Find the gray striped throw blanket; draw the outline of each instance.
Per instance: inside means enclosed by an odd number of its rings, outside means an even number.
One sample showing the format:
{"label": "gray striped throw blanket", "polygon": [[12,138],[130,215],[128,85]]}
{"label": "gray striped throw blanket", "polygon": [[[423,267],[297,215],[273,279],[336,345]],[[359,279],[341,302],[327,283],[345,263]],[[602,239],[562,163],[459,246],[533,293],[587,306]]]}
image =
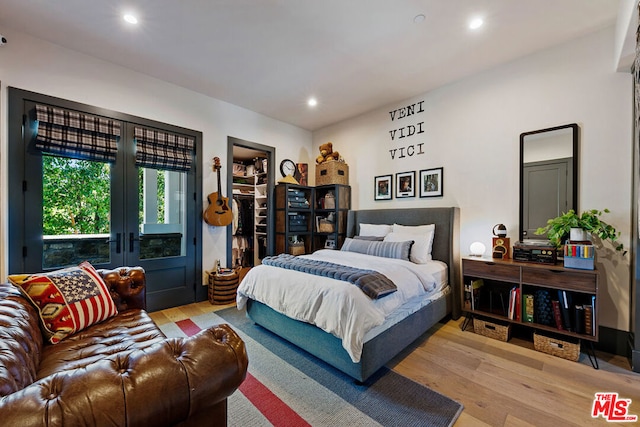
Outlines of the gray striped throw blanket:
{"label": "gray striped throw blanket", "polygon": [[362,269],[328,262],[297,257],[289,254],[280,254],[280,255],[264,257],[261,264],[277,267],[298,271],[352,283],[362,290],[364,293],[372,299],[377,299],[396,291],[397,287],[391,280],[384,275],[373,270]]}

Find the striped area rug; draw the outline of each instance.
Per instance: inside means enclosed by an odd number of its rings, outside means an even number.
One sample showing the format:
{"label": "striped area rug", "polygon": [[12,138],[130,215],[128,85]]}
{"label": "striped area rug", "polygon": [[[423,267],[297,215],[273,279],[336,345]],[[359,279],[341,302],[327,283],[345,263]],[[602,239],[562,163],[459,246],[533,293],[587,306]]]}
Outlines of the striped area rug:
{"label": "striped area rug", "polygon": [[245,312],[232,307],[220,311],[208,313],[160,326],[164,333],[170,337],[190,336],[209,326],[228,322],[246,343],[249,360],[249,370],[246,379],[239,389],[228,399],[228,426],[412,426],[452,426],[462,410],[462,405],[386,368],[381,369],[367,385],[359,385],[351,378],[262,328],[255,325],[245,316]]}

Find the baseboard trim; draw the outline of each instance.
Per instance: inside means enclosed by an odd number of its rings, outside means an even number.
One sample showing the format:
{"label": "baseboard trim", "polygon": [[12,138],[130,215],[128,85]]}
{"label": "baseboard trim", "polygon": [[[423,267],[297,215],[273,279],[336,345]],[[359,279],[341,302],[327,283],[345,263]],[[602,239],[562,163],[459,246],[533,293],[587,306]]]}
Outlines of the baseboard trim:
{"label": "baseboard trim", "polygon": [[602,351],[616,355],[620,355],[631,359],[631,350],[629,344],[631,342],[632,336],[630,332],[602,326],[599,326],[599,342],[594,344],[595,348]]}

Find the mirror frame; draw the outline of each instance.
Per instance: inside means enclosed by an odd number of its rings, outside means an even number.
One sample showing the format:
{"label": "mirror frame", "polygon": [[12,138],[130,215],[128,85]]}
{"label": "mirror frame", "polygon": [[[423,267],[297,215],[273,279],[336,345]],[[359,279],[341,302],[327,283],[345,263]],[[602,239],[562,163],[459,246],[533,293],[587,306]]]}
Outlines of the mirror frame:
{"label": "mirror frame", "polygon": [[572,197],[570,209],[578,210],[578,173],[579,127],[576,122],[569,124],[543,129],[522,133],[520,135],[520,155],[519,172],[520,176],[519,195],[519,241],[524,241],[524,226],[523,222],[524,216],[524,199],[523,195],[524,189],[524,149],[525,137],[538,134],[566,129],[572,129],[572,156],[573,160],[572,187]]}

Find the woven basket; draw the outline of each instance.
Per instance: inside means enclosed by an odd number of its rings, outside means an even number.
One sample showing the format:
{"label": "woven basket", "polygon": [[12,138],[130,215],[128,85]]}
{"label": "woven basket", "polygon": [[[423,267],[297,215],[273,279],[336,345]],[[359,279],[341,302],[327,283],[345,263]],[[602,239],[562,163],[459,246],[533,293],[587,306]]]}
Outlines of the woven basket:
{"label": "woven basket", "polygon": [[342,161],[330,160],[317,165],[316,166],[316,179],[315,184],[316,186],[332,184],[339,184],[348,185],[349,179],[349,172],[348,165]]}
{"label": "woven basket", "polygon": [[478,318],[473,318],[474,326],[474,332],[478,334],[502,341],[507,341],[510,339],[511,329],[511,324],[502,324]]}
{"label": "woven basket", "polygon": [[235,302],[237,289],[239,282],[239,276],[238,271],[234,271],[233,274],[225,275],[221,276],[214,273],[209,273],[208,299],[211,304],[229,304]]}
{"label": "woven basket", "polygon": [[305,254],[305,247],[303,243],[298,243],[300,244],[290,244],[289,246],[289,250],[290,254],[296,256]]}
{"label": "woven basket", "polygon": [[557,338],[544,335],[534,332],[534,346],[535,350],[573,361],[578,361],[580,356],[580,339],[576,342],[572,342]]}
{"label": "woven basket", "polygon": [[318,230],[319,232],[323,232],[330,233],[334,231],[334,223],[330,222],[326,220],[320,220],[318,226]]}

